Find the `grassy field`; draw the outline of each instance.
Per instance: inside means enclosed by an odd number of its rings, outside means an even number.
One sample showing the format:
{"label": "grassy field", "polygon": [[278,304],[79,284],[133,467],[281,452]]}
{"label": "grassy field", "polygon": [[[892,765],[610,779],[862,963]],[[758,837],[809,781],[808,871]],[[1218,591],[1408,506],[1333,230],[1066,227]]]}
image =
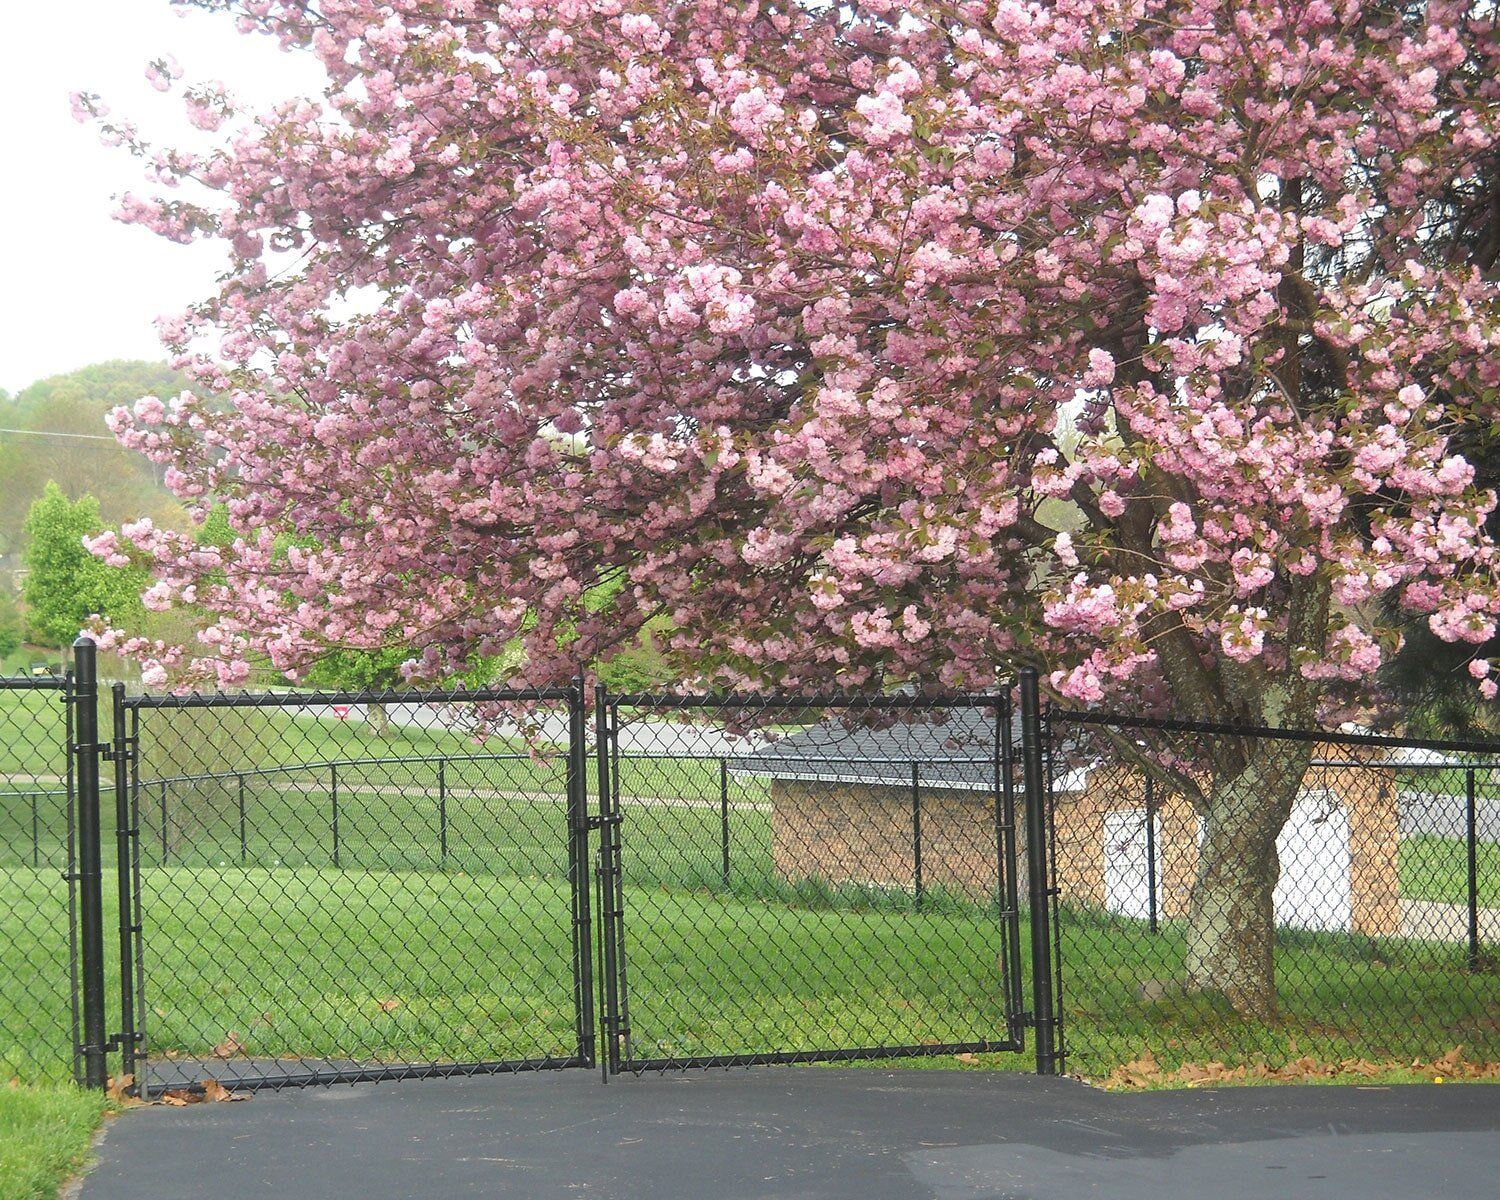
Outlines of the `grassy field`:
{"label": "grassy field", "polygon": [[108,1105],[102,1095],[68,1086],[0,1086],[0,1195],[7,1200],[53,1200],[60,1184],[83,1165],[91,1138]]}
{"label": "grassy field", "polygon": [[[147,1030],[154,1052],[210,1056],[215,1046],[250,1055],[430,1060],[568,1055],[574,1048],[569,892],[562,878],[313,869],[165,867],[143,871]],[[626,888],[628,992],[636,1052],[644,1057],[890,1043],[940,1043],[1001,1035],[1004,1028],[999,926],[991,912],[950,899],[932,912],[838,895],[754,897],[638,884]],[[1461,1042],[1476,1056],[1498,1056],[1495,977],[1465,974],[1455,948],[1310,935],[1284,939],[1278,960],[1284,1014],[1276,1025],[1246,1022],[1196,997],[1141,998],[1142,981],[1181,977],[1182,943],[1175,930],[1153,936],[1136,925],[1065,914],[1061,924],[1072,1069],[1099,1076],[1151,1046],[1163,1064],[1202,1060],[1279,1062],[1306,1053],[1329,1059],[1407,1060],[1432,1057]],[[28,1078],[59,1078],[67,1071],[68,1013],[65,942],[59,923],[6,917],[0,924],[8,966],[19,960],[45,968],[7,996],[5,1069]],[[13,870],[1,905],[6,913],[62,914],[57,882]],[[991,1066],[1027,1068],[1025,1056],[998,1056]]]}
{"label": "grassy field", "polygon": [[[1468,888],[1466,843],[1463,839],[1424,835],[1411,835],[1402,840],[1399,852],[1399,865],[1402,895],[1409,898],[1459,904],[1467,904]],[[1479,840],[1476,845],[1476,892],[1480,908],[1500,908],[1500,843]]]}

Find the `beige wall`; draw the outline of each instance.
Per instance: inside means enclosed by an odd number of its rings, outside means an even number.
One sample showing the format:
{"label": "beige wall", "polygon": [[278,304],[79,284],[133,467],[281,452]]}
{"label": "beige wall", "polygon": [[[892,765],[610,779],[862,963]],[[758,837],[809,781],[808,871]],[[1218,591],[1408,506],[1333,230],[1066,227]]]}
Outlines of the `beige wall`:
{"label": "beige wall", "polygon": [[[910,888],[914,883],[911,792],[910,787],[775,780],[772,784],[774,861],[781,876],[793,880],[815,877],[831,882]],[[1398,812],[1390,771],[1350,766],[1310,769],[1303,788],[1308,792],[1329,791],[1339,798],[1349,816],[1353,929],[1372,936],[1399,933]],[[1055,796],[1056,872],[1062,901],[1105,909],[1106,814],[1145,808],[1144,780],[1137,771],[1114,768],[1090,772],[1083,792]],[[923,883],[978,897],[992,897],[997,885],[996,816],[992,797],[983,793],[925,787],[921,789]],[[1157,788],[1160,915],[1164,921],[1185,918],[1198,861],[1198,817],[1189,799]],[[1016,797],[1018,888],[1026,887],[1024,817],[1019,789]]]}

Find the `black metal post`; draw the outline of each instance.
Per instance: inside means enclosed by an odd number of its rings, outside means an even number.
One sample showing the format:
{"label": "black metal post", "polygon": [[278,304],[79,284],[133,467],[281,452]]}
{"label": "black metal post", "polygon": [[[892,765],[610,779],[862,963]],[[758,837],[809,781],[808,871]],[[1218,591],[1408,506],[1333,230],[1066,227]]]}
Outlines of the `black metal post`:
{"label": "black metal post", "polygon": [[603,834],[612,842],[614,935],[616,945],[617,1001],[615,1012],[616,1041],[618,1049],[616,1067],[621,1070],[625,1062],[633,1060],[632,1035],[629,1013],[629,991],[626,946],[623,835],[623,820],[619,738],[619,707],[617,701],[609,700],[607,704],[609,745],[609,814]]}
{"label": "black metal post", "polygon": [[237,790],[239,825],[240,859],[241,864],[246,865],[248,852],[247,835],[247,815],[245,785],[243,773],[237,775]]}
{"label": "black metal post", "polygon": [[1156,863],[1154,779],[1148,774],[1145,781],[1146,795],[1146,839],[1149,929],[1153,933],[1159,932],[1157,865]]}
{"label": "black metal post", "polygon": [[33,791],[30,795],[30,805],[33,849],[32,858],[32,868],[39,868],[40,851],[38,795]]}
{"label": "black metal post", "polygon": [[596,683],[594,693],[600,829],[597,869],[603,978],[601,984],[602,1025],[605,1039],[605,1052],[601,1057],[601,1072],[605,1081],[620,1070],[619,1004],[617,967],[615,862],[612,817],[608,699],[604,685]]}
{"label": "black metal post", "polygon": [[97,649],[92,639],[80,636],[73,645],[75,672],[73,697],[75,705],[74,740],[71,748],[75,767],[77,805],[79,906],[82,1001],[82,1055],[84,1062],[84,1085],[102,1090],[107,1084],[105,990],[102,909],[102,879],[100,814]]}
{"label": "black metal post", "polygon": [[[147,1055],[147,1010],[145,1000],[144,918],[142,897],[141,862],[140,772],[139,767],[140,709],[132,706],[129,710],[129,742],[131,749],[127,810],[132,846],[130,869],[132,897],[130,919],[133,930],[134,953],[132,966],[135,980],[134,1009],[135,1042],[131,1048],[136,1063]],[[143,1100],[149,1098],[148,1080],[138,1077],[136,1081],[138,1093]]]}
{"label": "black metal post", "polygon": [[70,666],[65,670],[63,698],[64,702],[66,782],[65,789],[66,835],[67,839],[64,878],[67,884],[68,907],[70,1008],[74,1081],[82,1085],[84,1079],[83,1044],[81,1025],[78,884],[79,880],[77,850],[76,756],[73,751],[77,710],[75,695],[76,686],[74,669]]}
{"label": "black metal post", "polygon": [[[584,679],[580,676],[574,678],[568,699],[567,797],[569,808],[569,863],[572,907],[576,1028],[578,1055],[584,1065],[594,1065],[596,1061],[596,1030],[593,997],[591,894],[588,881],[589,823],[588,804],[586,728]],[[443,851],[446,856],[446,832]]]}
{"label": "black metal post", "polygon": [[1466,801],[1467,883],[1467,938],[1468,942],[1467,965],[1470,972],[1478,970],[1479,960],[1478,896],[1477,877],[1477,816],[1475,768],[1469,767],[1466,772]]}
{"label": "black metal post", "polygon": [[723,885],[727,888],[730,883],[730,834],[728,784],[727,759],[721,756],[719,762],[720,805],[721,825],[721,875]]}
{"label": "black metal post", "polygon": [[338,793],[338,771],[336,763],[330,767],[331,775],[330,797],[331,805],[332,851],[334,869],[340,869],[339,818]]}
{"label": "black metal post", "polygon": [[1035,667],[1022,668],[1019,679],[1022,711],[1022,741],[1027,837],[1028,887],[1030,918],[1033,1021],[1036,1032],[1036,1065],[1038,1075],[1056,1074],[1055,1014],[1052,1001],[1052,940],[1050,930],[1052,894],[1048,856],[1048,790],[1044,773],[1038,676]]}
{"label": "black metal post", "polygon": [[141,931],[135,920],[132,890],[133,838],[138,835],[131,819],[129,783],[134,758],[133,747],[126,731],[125,685],[117,682],[111,687],[116,836],[118,913],[120,963],[120,1031],[118,1036],[122,1054],[121,1076],[134,1075],[138,1040],[135,1020],[134,941]]}
{"label": "black metal post", "polygon": [[167,782],[162,780],[159,787],[159,811],[162,864],[166,866],[169,856],[168,796]]}
{"label": "black metal post", "polygon": [[1025,1006],[1021,966],[1015,816],[1013,724],[1011,707],[1008,701],[996,707],[994,766],[996,794],[997,852],[997,887],[1003,887],[1000,897],[1001,906],[1005,911],[1005,943],[1007,954],[1006,967],[1010,1020],[1008,1032],[1018,1046],[1023,1035],[1022,1016]]}
{"label": "black metal post", "polygon": [[440,759],[438,763],[438,810],[441,866],[446,867],[448,856],[448,829],[447,806],[446,759]]}
{"label": "black metal post", "polygon": [[911,764],[911,788],[914,890],[916,903],[920,905],[924,894],[921,817],[919,775],[919,763],[914,760]]}

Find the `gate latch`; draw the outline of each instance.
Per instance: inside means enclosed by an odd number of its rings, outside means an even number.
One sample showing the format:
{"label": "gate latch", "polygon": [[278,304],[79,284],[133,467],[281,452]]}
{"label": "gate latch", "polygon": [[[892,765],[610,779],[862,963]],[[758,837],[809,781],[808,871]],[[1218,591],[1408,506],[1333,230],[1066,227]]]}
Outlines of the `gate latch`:
{"label": "gate latch", "polygon": [[121,741],[122,751],[117,754],[113,743],[105,742],[99,743],[97,748],[101,758],[106,761],[111,762],[118,760],[131,764],[135,761],[138,738],[128,738]]}

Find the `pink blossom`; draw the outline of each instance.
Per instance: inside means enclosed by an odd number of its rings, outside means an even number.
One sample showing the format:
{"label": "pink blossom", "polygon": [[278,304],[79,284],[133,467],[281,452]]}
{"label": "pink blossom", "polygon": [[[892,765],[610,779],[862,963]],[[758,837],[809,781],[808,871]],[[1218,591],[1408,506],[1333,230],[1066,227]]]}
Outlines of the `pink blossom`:
{"label": "pink blossom", "polygon": [[866,140],[874,146],[883,146],[910,134],[912,129],[912,120],[905,110],[900,96],[890,91],[883,91],[870,95],[863,95],[857,101],[855,107],[865,123],[863,132]]}
{"label": "pink blossom", "polygon": [[[146,183],[120,200],[120,217],[175,242],[207,241],[227,253],[216,291],[159,330],[198,397],[144,398],[107,421],[200,515],[221,504],[234,534],[224,549],[145,522],[89,544],[105,561],[148,565],[150,603],[193,603],[205,622],[187,646],[122,632],[118,645],[188,687],[241,681],[251,661],[298,673],[331,646],[385,638],[413,645],[414,672],[431,679],[519,647],[529,682],[548,683],[616,650],[659,613],[676,666],[728,686],[990,686],[1019,661],[1039,662],[1065,698],[1157,710],[1179,698],[1168,677],[1186,670],[1243,717],[1278,680],[1304,710],[1357,698],[1391,647],[1392,607],[1422,616],[1443,639],[1480,646],[1500,621],[1494,496],[1477,482],[1460,436],[1493,425],[1500,372],[1500,296],[1491,275],[1433,214],[1480,179],[1500,146],[1496,39],[1464,6],[1430,6],[1405,25],[1373,5],[1245,6],[1210,0],[1181,13],[1143,5],[727,4],[297,4],[254,0],[240,16],[321,67],[325,87],[241,118],[219,84],[183,89],[203,149],[157,147],[87,93],[72,108],[141,163]],[[584,601],[608,583],[615,598],[600,612]]]}

